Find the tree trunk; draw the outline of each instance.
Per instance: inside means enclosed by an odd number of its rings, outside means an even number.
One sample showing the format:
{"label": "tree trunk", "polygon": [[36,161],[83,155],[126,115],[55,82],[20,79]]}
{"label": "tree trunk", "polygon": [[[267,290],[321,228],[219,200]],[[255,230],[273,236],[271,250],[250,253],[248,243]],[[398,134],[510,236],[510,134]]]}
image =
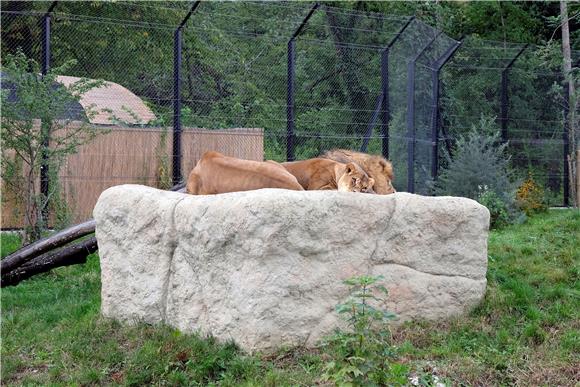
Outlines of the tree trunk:
{"label": "tree trunk", "polygon": [[[570,146],[570,156],[573,165],[574,159],[579,154],[580,144],[576,144],[576,115],[577,105],[574,81],[572,78],[572,67],[570,43],[569,24],[567,5],[566,0],[560,0],[560,8],[562,23],[562,41],[563,63],[563,73],[568,91],[568,101],[565,101],[569,107],[568,117],[564,118],[568,120],[568,139]],[[580,207],[580,193],[574,188],[580,185],[580,173],[576,168],[575,175],[570,180],[570,192],[576,191],[576,195],[573,199],[576,207]]]}
{"label": "tree trunk", "polygon": [[4,273],[8,272],[24,264],[38,256],[48,251],[62,246],[82,237],[95,232],[95,220],[90,220],[59,232],[56,234],[38,241],[32,244],[26,246],[9,255],[2,260],[0,264],[0,270]]}
{"label": "tree trunk", "polygon": [[87,256],[98,250],[96,237],[92,237],[76,245],[68,246],[54,252],[49,252],[38,257],[7,273],[2,272],[0,283],[0,287],[4,287],[18,284],[21,281],[40,273],[47,272],[54,268],[82,263],[86,262]]}

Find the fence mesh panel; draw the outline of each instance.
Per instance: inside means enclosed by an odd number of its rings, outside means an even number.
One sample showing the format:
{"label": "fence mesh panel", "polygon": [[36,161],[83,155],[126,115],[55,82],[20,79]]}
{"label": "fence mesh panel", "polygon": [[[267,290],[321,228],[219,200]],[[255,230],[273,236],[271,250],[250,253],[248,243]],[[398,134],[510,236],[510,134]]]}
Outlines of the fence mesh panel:
{"label": "fence mesh panel", "polygon": [[[434,88],[436,65],[458,42],[419,20],[323,5],[316,9],[295,38],[294,69],[294,136],[288,134],[288,44],[311,10],[311,3],[246,1],[242,2],[202,2],[182,27],[180,76],[181,174],[184,178],[206,150],[217,150],[232,156],[261,160],[285,161],[289,152],[297,159],[311,158],[337,147],[388,155],[395,167],[397,190],[430,194],[433,161],[443,168],[458,137],[466,134],[483,117],[497,121],[496,131],[505,135],[514,168],[520,180],[530,174],[547,189],[551,205],[562,204],[564,189],[564,103],[560,70],[546,63],[546,48],[522,45],[467,37],[440,70],[438,95]],[[59,176],[68,202],[79,208],[73,220],[86,220],[98,195],[106,187],[122,183],[140,183],[166,188],[172,184],[173,149],[175,31],[191,9],[191,2],[166,2],[118,1],[114,2],[59,2],[51,14],[50,55],[52,68],[69,63],[58,82],[68,85],[82,77],[105,80],[105,87],[94,90],[68,111],[68,119],[88,121],[103,134],[66,161]],[[41,64],[43,43],[42,22],[51,2],[12,2],[2,5],[2,56],[20,51]],[[573,51],[573,66],[577,66],[580,53]],[[382,83],[388,81],[388,94],[383,94]],[[83,193],[83,184],[97,194]],[[502,73],[508,75],[502,92]],[[439,134],[434,144],[432,136],[435,129]]]}

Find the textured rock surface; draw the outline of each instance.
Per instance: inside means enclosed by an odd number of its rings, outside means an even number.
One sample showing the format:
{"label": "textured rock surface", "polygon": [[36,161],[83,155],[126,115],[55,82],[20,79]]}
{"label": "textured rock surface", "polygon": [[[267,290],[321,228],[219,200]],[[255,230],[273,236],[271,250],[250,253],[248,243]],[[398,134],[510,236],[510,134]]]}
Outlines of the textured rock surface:
{"label": "textured rock surface", "polygon": [[398,314],[401,320],[417,318],[434,320],[462,314],[477,304],[483,297],[486,285],[487,245],[489,214],[486,208],[469,199],[450,197],[426,197],[403,193],[385,196],[327,191],[304,192],[270,189],[211,196],[193,196],[134,185],[112,187],[103,192],[94,210],[102,273],[102,313],[106,316],[125,321],[165,322],[182,330],[210,333],[220,339],[233,339],[246,349],[268,349],[284,344],[313,344],[338,324],[334,306],[346,299],[347,289],[342,280],[358,274],[384,275],[390,292],[386,307]]}

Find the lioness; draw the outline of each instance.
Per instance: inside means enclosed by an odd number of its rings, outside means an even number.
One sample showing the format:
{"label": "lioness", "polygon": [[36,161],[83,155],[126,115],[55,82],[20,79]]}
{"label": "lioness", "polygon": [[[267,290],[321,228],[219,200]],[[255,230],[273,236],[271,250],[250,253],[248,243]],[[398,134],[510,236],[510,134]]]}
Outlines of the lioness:
{"label": "lioness", "polygon": [[336,190],[346,192],[359,192],[374,193],[373,189],[374,179],[368,177],[368,176],[360,166],[352,162],[345,164],[337,162],[332,160],[320,158],[316,158],[307,160],[281,163],[282,166],[295,177],[302,187],[307,190]]}
{"label": "lioness", "polygon": [[295,177],[281,167],[268,162],[262,162],[246,160],[225,156],[217,152],[205,152],[189,175],[186,186],[186,192],[195,195],[203,195],[252,190],[263,188],[281,188],[300,191],[304,190]]}
{"label": "lioness", "polygon": [[382,157],[343,149],[336,149],[327,152],[320,157],[337,161],[341,163],[355,162],[360,165],[369,176],[375,180],[374,191],[378,194],[388,194],[395,193],[396,191],[392,184],[394,177],[393,168],[391,162]]}

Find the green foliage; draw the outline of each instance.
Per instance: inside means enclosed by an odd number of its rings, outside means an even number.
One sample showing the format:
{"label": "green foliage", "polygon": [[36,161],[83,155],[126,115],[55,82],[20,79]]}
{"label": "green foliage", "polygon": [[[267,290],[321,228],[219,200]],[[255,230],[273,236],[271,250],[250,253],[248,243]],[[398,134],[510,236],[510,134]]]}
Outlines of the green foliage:
{"label": "green foliage", "polygon": [[327,339],[326,346],[331,346],[335,352],[334,359],[325,365],[323,379],[341,385],[377,385],[406,384],[408,369],[404,366],[391,362],[395,355],[394,351],[390,344],[391,335],[387,323],[396,317],[393,313],[382,310],[372,304],[383,304],[388,293],[384,286],[376,283],[384,277],[359,276],[348,279],[344,283],[350,287],[350,296],[346,302],[337,306],[337,311],[349,325],[352,331],[339,331]]}
{"label": "green foliage", "polygon": [[507,144],[501,144],[493,119],[482,117],[478,125],[474,125],[468,134],[459,138],[454,149],[453,158],[448,161],[447,167],[442,170],[440,175],[434,186],[434,192],[438,195],[447,195],[467,197],[476,200],[481,198],[486,203],[491,205],[497,221],[504,222],[506,213],[509,221],[515,221],[519,216],[515,201],[515,194],[517,186],[509,165],[510,160],[505,151]]}
{"label": "green foliage", "polygon": [[[74,62],[68,62],[62,66],[53,68],[44,76],[39,76],[39,66],[35,61],[26,57],[21,50],[14,55],[7,54],[3,59],[2,66],[3,75],[14,91],[15,99],[9,100],[9,90],[4,90],[1,97],[2,107],[0,138],[2,150],[1,168],[9,172],[4,180],[5,185],[12,194],[22,197],[27,232],[26,237],[27,242],[38,239],[46,225],[41,213],[48,200],[59,201],[56,180],[59,171],[67,156],[76,152],[78,146],[93,139],[98,132],[83,124],[71,126],[65,115],[72,103],[77,103],[83,94],[91,89],[102,85],[102,81],[93,81],[82,79],[68,86],[56,86],[56,76],[66,71]],[[47,197],[40,194],[38,184],[40,169],[45,162],[52,179]],[[60,202],[57,211],[57,223],[66,223],[66,210]],[[89,109],[86,113],[89,116],[95,113]]]}
{"label": "green foliage", "polygon": [[3,258],[21,247],[21,239],[19,235],[15,233],[2,233],[0,240],[0,257]]}
{"label": "green foliage", "polygon": [[509,211],[505,202],[497,195],[495,191],[489,190],[485,185],[481,190],[477,198],[478,202],[488,208],[490,212],[490,228],[500,228],[510,223]]}

